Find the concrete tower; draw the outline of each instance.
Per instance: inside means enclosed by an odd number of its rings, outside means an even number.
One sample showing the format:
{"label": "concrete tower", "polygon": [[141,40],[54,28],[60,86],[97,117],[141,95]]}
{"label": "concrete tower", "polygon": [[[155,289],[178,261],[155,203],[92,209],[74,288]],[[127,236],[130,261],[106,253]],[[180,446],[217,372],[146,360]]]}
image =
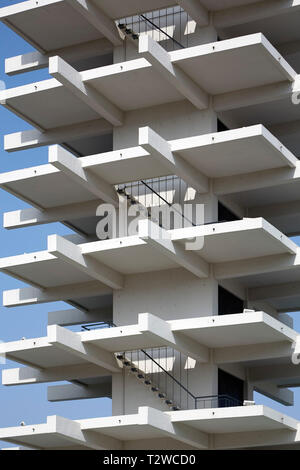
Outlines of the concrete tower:
{"label": "concrete tower", "polygon": [[36,52],[6,59],[5,68],[8,76],[45,68],[53,78],[1,91],[1,104],[31,125],[32,129],[3,136],[7,153],[49,146],[49,163],[0,175],[0,187],[30,204],[30,208],[4,214],[4,227],[14,229],[60,221],[75,232],[66,236],[50,235],[47,250],[26,254],[12,253],[0,261],[0,270],[28,284],[27,288],[4,291],[3,304],[10,307],[65,301],[67,309],[49,313],[44,337],[0,344],[0,352],[23,366],[3,371],[2,385],[48,383],[48,401],[112,397],[112,416],[77,420],[48,415],[43,424],[0,429],[0,439],[15,444],[20,449],[193,449],[300,448],[297,420],[253,401],[254,390],[286,406],[293,405],[293,393],[288,387],[300,386],[299,337],[288,312],[300,310],[300,250],[290,237],[300,234],[300,166],[298,162],[300,121],[300,3],[272,0],[28,0],[0,9],[0,20],[33,46]]}

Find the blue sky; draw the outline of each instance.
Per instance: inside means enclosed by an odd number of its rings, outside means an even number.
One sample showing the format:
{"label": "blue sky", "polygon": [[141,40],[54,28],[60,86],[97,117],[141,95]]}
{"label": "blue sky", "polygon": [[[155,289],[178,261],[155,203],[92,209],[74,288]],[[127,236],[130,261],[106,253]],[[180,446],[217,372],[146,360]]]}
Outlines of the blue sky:
{"label": "blue sky", "polygon": [[[4,387],[0,384],[0,427],[15,426],[24,421],[28,424],[45,422],[47,415],[56,414],[70,418],[76,419],[100,416],[107,416],[111,414],[111,401],[107,399],[96,399],[57,403],[52,404],[47,401],[47,385],[41,385],[10,387]],[[27,207],[22,202],[0,189],[0,257],[45,249],[46,245],[47,235],[55,233],[66,234],[68,230],[62,225],[58,224],[8,231],[2,228],[2,213]],[[47,315],[48,311],[66,308],[64,303],[52,303],[44,305],[14,308],[9,308],[0,307],[0,340],[5,341],[17,340],[23,337],[30,338],[46,335]],[[47,148],[10,153],[6,153],[3,149],[3,135],[27,129],[31,127],[1,106],[0,111],[0,173],[47,162]],[[47,78],[46,70],[21,75],[14,77],[7,77],[4,72],[4,58],[30,52],[32,48],[4,25],[0,25],[0,80],[4,81],[7,89]],[[270,406],[296,418],[300,420],[300,390],[295,389],[295,407],[284,407],[257,394],[256,401]],[[1,273],[0,280],[1,291],[25,286],[23,284]],[[300,313],[294,313],[295,329],[300,330]],[[5,365],[0,365],[0,368],[7,368],[18,367],[18,365],[8,361]],[[15,3],[9,0],[1,0],[0,5],[4,6]],[[298,244],[300,239],[295,239]]]}
{"label": "blue sky", "polygon": [[[111,401],[107,399],[96,399],[57,403],[52,404],[47,401],[47,385],[40,385],[13,387],[5,387],[0,384],[0,427],[15,426],[24,420],[26,424],[35,424],[45,422],[47,415],[59,415],[75,419],[99,416],[107,416],[111,414]],[[23,337],[29,338],[41,336],[46,336],[47,312],[68,307],[63,303],[53,303],[37,306],[22,307],[9,309],[2,307],[2,291],[26,286],[24,284],[0,273],[0,340],[5,341],[17,340]],[[0,189],[0,257],[45,249],[48,235],[53,233],[64,234],[68,233],[68,229],[60,224],[56,224],[10,231],[3,229],[2,216],[4,212],[25,208],[26,204]],[[8,153],[3,150],[3,135],[31,128],[27,124],[2,107],[0,107],[0,173],[21,168],[29,167],[47,162],[47,148],[12,153]],[[13,77],[6,76],[4,70],[4,58],[17,55],[31,51],[31,47],[5,26],[0,24],[0,80],[4,81],[7,89],[47,78],[47,71],[40,71]],[[7,361],[5,365],[0,365],[0,368],[10,368],[20,366],[15,363]],[[5,6],[14,2],[1,0],[1,6]]]}

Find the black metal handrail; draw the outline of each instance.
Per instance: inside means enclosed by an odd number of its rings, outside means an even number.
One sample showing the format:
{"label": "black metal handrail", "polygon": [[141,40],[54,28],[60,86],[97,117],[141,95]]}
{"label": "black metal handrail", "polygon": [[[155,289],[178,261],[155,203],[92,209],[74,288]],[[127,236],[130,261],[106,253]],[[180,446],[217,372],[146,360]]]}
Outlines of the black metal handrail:
{"label": "black metal handrail", "polygon": [[192,397],[195,398],[187,388],[171,374],[164,368],[149,354],[144,350],[142,348],[141,351],[143,353],[156,365],[168,376],[176,383],[187,393]]}
{"label": "black metal handrail", "polygon": [[[215,408],[238,406],[242,406],[243,402],[229,395],[223,394],[218,395],[196,396],[157,361],[146,351],[144,349],[140,349],[140,351],[149,359],[165,374],[175,383],[190,397],[193,402],[196,409],[210,408],[217,407]],[[86,325],[82,325],[82,329],[89,331],[92,329],[103,328],[109,328],[118,327],[111,321],[107,321],[105,322],[100,322]],[[209,406],[205,406],[208,402]],[[123,353],[126,355],[126,352]]]}
{"label": "black metal handrail", "polygon": [[[117,20],[117,26],[124,32],[126,36],[131,36],[133,40],[137,40],[142,32],[148,32],[148,26],[153,35],[154,29],[159,33],[159,42],[163,42],[165,41],[170,42],[173,46],[173,50],[177,47],[183,49],[189,46],[189,31],[186,35],[181,29],[186,21],[187,25],[190,17],[184,9],[177,7],[176,12],[174,7],[154,11],[151,13],[145,13],[124,18]],[[179,34],[179,38],[177,39],[171,35],[163,28],[161,23],[164,19],[167,26],[170,19],[175,28],[176,22],[180,29]],[[162,47],[167,48],[167,46],[162,45]]]}
{"label": "black metal handrail", "polygon": [[222,402],[227,403],[232,403],[232,405],[224,405],[227,406],[241,406],[242,402],[235,398],[224,394],[220,395],[202,396],[196,396],[179,381],[162,366],[149,354],[144,350],[140,350],[151,360],[166,374],[176,383],[194,400],[195,404],[195,408],[198,408],[198,402],[201,401],[205,402],[211,400],[209,401],[217,400],[222,403]]}
{"label": "black metal handrail", "polygon": [[158,26],[144,15],[143,14],[138,16],[146,22],[150,24],[161,33],[163,34],[169,39],[175,43],[182,48],[185,48],[182,44],[171,36],[166,32],[164,31]]}

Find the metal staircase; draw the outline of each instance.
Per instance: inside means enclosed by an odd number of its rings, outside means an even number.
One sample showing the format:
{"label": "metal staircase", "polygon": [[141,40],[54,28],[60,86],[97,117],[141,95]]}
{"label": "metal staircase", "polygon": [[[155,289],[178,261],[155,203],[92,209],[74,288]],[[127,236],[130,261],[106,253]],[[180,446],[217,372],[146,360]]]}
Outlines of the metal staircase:
{"label": "metal staircase", "polygon": [[241,401],[227,395],[196,396],[189,390],[189,370],[194,366],[194,361],[181,353],[171,348],[164,347],[147,350],[141,350],[119,353],[115,356],[128,371],[128,373],[133,375],[159,399],[174,412],[183,409],[192,409],[215,408],[239,406],[244,405]]}
{"label": "metal staircase", "polygon": [[[126,39],[137,40],[141,34],[146,34],[159,43],[165,50],[169,51],[181,49],[189,47],[190,37],[194,33],[194,28],[192,24],[192,20],[184,9],[178,6],[175,6],[138,15],[136,15],[120,19],[116,22],[118,27],[124,34]],[[124,46],[126,48],[126,40]]]}
{"label": "metal staircase", "polygon": [[[150,353],[145,350],[141,350],[119,353],[117,354],[117,358],[128,371],[128,372],[136,377],[139,382],[149,389],[160,400],[173,411],[180,410],[182,407],[180,401],[174,392],[175,385],[182,387],[184,386],[166,369],[170,361],[168,348],[154,348],[156,349],[151,349],[152,355]],[[165,369],[161,364],[161,362],[167,362]],[[156,359],[151,355],[161,356]]]}

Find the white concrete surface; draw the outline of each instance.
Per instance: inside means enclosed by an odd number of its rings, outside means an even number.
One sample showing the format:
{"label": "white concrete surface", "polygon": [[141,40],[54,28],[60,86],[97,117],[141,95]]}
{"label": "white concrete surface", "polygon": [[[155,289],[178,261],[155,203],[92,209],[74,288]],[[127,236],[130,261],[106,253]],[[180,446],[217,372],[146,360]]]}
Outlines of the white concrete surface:
{"label": "white concrete surface", "polygon": [[[10,152],[50,145],[48,164],[0,175],[1,187],[29,204],[30,208],[5,214],[4,228],[15,228],[61,221],[81,234],[69,237],[50,235],[47,250],[0,259],[1,271],[31,286],[4,292],[3,303],[8,307],[65,300],[72,308],[48,314],[48,336],[2,343],[0,351],[24,367],[4,370],[2,380],[6,386],[51,382],[47,397],[52,402],[111,396],[113,417],[75,420],[52,416],[43,424],[0,429],[0,438],[26,449],[219,449],[291,446],[299,447],[298,421],[259,405],[196,409],[188,402],[178,411],[168,411],[170,404],[140,383],[114,354],[147,348],[171,349],[172,353],[165,358],[165,369],[175,374],[175,365],[184,358],[191,396],[215,396],[219,394],[218,368],[244,381],[244,399],[252,403],[254,390],[288,407],[294,404],[294,394],[288,387],[300,386],[299,367],[291,362],[294,344],[300,341],[287,312],[300,309],[299,248],[289,237],[299,233],[299,107],[292,103],[292,95],[300,93],[299,0],[289,2],[246,0],[174,0],[177,14],[181,6],[191,15],[187,25],[182,25],[174,16],[173,39],[183,35],[188,47],[167,52],[157,33],[126,41],[117,26],[118,19],[148,11],[148,0],[113,1],[107,0],[31,0],[0,9],[0,20],[35,47],[36,51],[6,60],[6,70],[10,75],[47,67],[53,78],[1,91],[0,103],[34,128],[5,136],[4,149]],[[123,231],[111,239],[95,241],[96,208],[101,201],[118,207],[117,184],[173,175],[183,180],[186,194],[178,197],[177,190],[168,186],[166,201],[204,205],[202,225],[166,231],[147,219],[140,220],[135,234],[126,235],[127,221],[119,224]],[[219,316],[218,289],[220,285],[239,298],[246,311]],[[74,333],[66,327],[92,321],[113,321],[118,327]],[[241,220],[217,222],[222,217],[219,201]],[[152,0],[151,9],[173,7],[171,0]],[[195,250],[186,249],[192,238],[198,244]],[[230,130],[220,132],[219,118]],[[151,363],[146,361],[143,371],[148,373]]]}
{"label": "white concrete surface", "polygon": [[[152,408],[140,407],[137,414],[73,421],[57,416],[51,416],[47,418],[47,423],[30,426],[14,427],[0,430],[0,438],[19,445],[29,446],[36,449],[88,448],[93,449],[128,449],[144,447],[147,440],[146,450],[159,448],[159,440],[166,438],[171,440],[173,447],[177,448],[176,441],[185,449],[227,449],[233,441],[236,448],[243,448],[248,441],[249,447],[256,445],[264,445],[266,441],[258,439],[257,431],[262,431],[270,445],[278,444],[278,438],[285,436],[284,441],[290,443],[298,443],[298,422],[269,408],[261,406],[249,406],[243,407],[172,412],[160,412]],[[247,439],[249,431],[253,434],[252,442]]]}

